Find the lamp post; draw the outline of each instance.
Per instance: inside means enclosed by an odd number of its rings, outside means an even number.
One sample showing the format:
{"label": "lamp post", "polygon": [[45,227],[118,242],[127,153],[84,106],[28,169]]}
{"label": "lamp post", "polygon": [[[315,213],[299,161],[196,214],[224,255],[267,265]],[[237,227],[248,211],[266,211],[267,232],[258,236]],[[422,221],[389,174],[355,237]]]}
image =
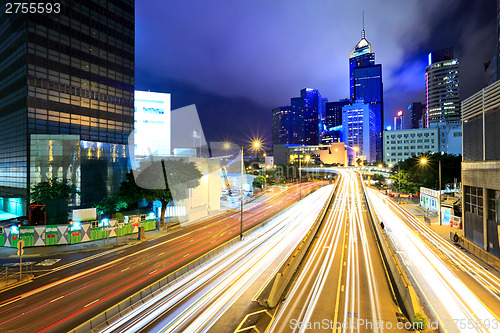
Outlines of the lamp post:
{"label": "lamp post", "polygon": [[[438,192],[439,190],[438,199],[438,216],[439,224],[442,225],[441,216],[441,186],[442,188],[441,179],[441,159],[439,159],[438,164],[438,175],[439,185]],[[425,158],[421,158],[419,162],[424,165],[429,161]]]}
{"label": "lamp post", "polygon": [[400,162],[402,161],[398,161],[398,201],[400,205],[401,203],[401,186],[400,179],[401,181],[400,174]]}
{"label": "lamp post", "polygon": [[302,180],[301,173],[301,163],[302,155],[299,154],[299,202],[301,199],[301,184]]}
{"label": "lamp post", "polygon": [[[241,178],[240,201],[241,199],[240,208],[240,241],[243,240],[243,217],[244,201],[243,188],[244,166],[244,157],[243,159],[244,152],[244,148],[247,147],[251,147],[255,149],[256,149],[260,148],[260,144],[261,145],[259,141],[255,141],[250,145],[240,145],[241,153]],[[229,149],[231,147],[230,143],[225,143],[224,146],[225,149]]]}

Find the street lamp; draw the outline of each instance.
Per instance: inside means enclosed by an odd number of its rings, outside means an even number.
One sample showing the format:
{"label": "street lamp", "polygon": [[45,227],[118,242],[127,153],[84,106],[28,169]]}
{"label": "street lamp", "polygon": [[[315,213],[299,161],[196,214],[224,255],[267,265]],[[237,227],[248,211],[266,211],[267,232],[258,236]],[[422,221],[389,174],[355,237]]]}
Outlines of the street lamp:
{"label": "street lamp", "polygon": [[[240,212],[240,241],[243,240],[243,211],[244,207],[243,184],[244,170],[245,172],[244,165],[244,148],[248,147],[252,147],[252,149],[259,149],[261,145],[262,144],[258,141],[256,140],[249,145],[240,145],[241,153],[241,181],[240,198],[241,202],[240,207],[241,207]],[[223,144],[225,149],[229,149],[231,146],[231,144],[227,142]]]}
{"label": "street lamp", "polygon": [[[439,190],[438,199],[438,216],[439,224],[442,225],[441,216],[441,186],[442,188],[441,179],[441,159],[439,159],[438,162],[438,173],[439,185],[438,192]],[[423,165],[427,164],[428,160],[425,157],[420,159],[420,163]]]}
{"label": "street lamp", "polygon": [[355,153],[354,156],[354,166],[357,166],[357,153],[359,149],[359,148],[355,146],[353,149]]}

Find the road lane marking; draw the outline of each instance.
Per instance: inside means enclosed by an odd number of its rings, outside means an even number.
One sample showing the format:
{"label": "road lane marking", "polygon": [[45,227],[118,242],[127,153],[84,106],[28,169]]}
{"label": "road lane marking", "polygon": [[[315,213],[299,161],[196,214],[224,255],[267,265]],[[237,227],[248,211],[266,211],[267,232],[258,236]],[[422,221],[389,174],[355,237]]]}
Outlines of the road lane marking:
{"label": "road lane marking", "polygon": [[129,267],[126,268],[121,270],[121,272],[125,271],[131,268]]}
{"label": "road lane marking", "polygon": [[157,255],[158,256],[160,256],[164,254],[166,252],[162,252]]}
{"label": "road lane marking", "polygon": [[[335,307],[334,323],[338,322],[338,313],[340,298],[340,293],[342,274],[342,267],[340,267],[339,270],[339,277],[337,291]],[[344,251],[347,246],[346,244],[342,249],[341,256],[341,262],[344,261]],[[346,227],[344,230],[343,244],[345,244],[345,240],[347,233]]]}
{"label": "road lane marking", "polygon": [[51,303],[56,301],[66,296],[64,295],[59,297],[55,299],[54,298],[51,302],[50,300]]}
{"label": "road lane marking", "polygon": [[98,299],[94,301],[90,303],[89,303],[83,307],[87,307],[97,302],[98,301],[100,300]]}
{"label": "road lane marking", "polygon": [[155,272],[159,270],[157,269],[152,271],[148,274],[153,274]]}

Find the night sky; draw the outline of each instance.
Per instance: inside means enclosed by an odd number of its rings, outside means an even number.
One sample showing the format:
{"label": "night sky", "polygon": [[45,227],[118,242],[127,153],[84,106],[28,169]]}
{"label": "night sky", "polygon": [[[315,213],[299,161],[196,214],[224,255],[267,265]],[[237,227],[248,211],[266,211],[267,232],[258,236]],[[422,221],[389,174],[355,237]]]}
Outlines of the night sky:
{"label": "night sky", "polygon": [[172,108],[196,104],[208,141],[229,140],[240,142],[259,135],[271,146],[271,110],[277,106],[289,105],[291,97],[299,96],[299,90],[306,87],[319,89],[322,96],[332,101],[349,96],[348,62],[350,51],[360,39],[362,27],[362,10],[365,14],[366,39],[371,43],[377,62],[383,65],[384,101],[386,125],[391,125],[393,115],[400,109],[406,110],[409,103],[418,101],[425,102],[425,70],[428,52],[446,47],[454,47],[455,55],[460,61],[460,92],[462,101],[483,87],[483,64],[491,59],[496,50],[496,0],[374,0],[352,1],[326,0],[182,0],[136,0],[136,89],[172,93]]}

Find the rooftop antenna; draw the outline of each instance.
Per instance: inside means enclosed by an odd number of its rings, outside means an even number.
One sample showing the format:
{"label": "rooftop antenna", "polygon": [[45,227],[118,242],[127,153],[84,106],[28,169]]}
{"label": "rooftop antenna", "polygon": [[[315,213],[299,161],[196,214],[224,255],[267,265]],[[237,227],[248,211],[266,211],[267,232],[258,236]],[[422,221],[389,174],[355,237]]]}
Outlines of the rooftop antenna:
{"label": "rooftop antenna", "polygon": [[364,9],[362,12],[362,36],[361,36],[363,40],[365,38],[365,34],[364,19]]}

